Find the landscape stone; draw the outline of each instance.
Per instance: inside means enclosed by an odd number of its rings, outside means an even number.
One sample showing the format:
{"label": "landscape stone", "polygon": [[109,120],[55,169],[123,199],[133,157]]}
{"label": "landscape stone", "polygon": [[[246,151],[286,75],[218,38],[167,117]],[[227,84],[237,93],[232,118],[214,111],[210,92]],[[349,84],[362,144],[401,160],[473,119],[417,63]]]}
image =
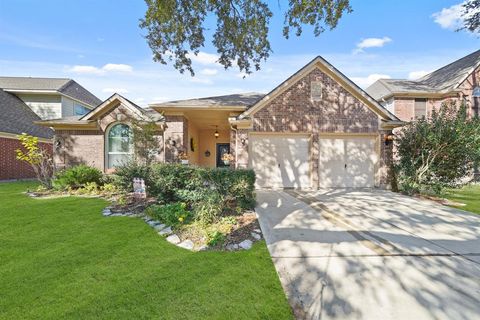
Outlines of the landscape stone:
{"label": "landscape stone", "polygon": [[113,213],[108,209],[104,209],[102,212],[103,216],[109,216]]}
{"label": "landscape stone", "polygon": [[158,224],[160,225],[155,225],[153,228],[157,231],[161,231],[166,228],[166,225],[162,224]]}
{"label": "landscape stone", "polygon": [[204,251],[208,249],[208,246],[204,244],[205,245],[201,245],[201,246],[197,248],[197,251]]}
{"label": "landscape stone", "polygon": [[159,221],[151,220],[146,223],[152,227],[156,227],[154,226],[159,225],[161,224]]}
{"label": "landscape stone", "polygon": [[240,247],[241,248],[247,250],[251,248],[253,243],[252,241],[247,239],[243,241],[238,244]]}
{"label": "landscape stone", "polygon": [[259,228],[252,230],[257,233],[261,233],[261,229],[257,229]]}
{"label": "landscape stone", "polygon": [[240,247],[239,246],[238,244],[228,244],[226,247],[227,250],[232,251],[236,250]]}
{"label": "landscape stone", "polygon": [[171,227],[167,227],[158,232],[158,234],[162,236],[169,235],[173,232],[172,231]]}
{"label": "landscape stone", "polygon": [[261,235],[257,233],[253,232],[251,232],[251,236],[257,240],[260,240],[261,239]]}
{"label": "landscape stone", "polygon": [[180,243],[180,238],[175,234],[173,234],[169,236],[165,239],[169,242],[173,244],[177,244]]}
{"label": "landscape stone", "polygon": [[192,250],[194,246],[194,243],[192,241],[187,239],[188,240],[185,240],[178,244],[178,246],[188,250]]}

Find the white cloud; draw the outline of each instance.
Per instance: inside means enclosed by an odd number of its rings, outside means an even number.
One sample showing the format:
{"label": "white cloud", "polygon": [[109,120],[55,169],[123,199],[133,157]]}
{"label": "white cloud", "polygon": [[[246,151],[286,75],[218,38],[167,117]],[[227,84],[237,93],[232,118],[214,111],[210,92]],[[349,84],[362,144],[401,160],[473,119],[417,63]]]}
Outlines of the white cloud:
{"label": "white cloud", "polygon": [[435,23],[439,24],[442,28],[446,29],[455,30],[461,27],[463,19],[462,18],[463,6],[463,2],[458,4],[457,4],[447,8],[443,8],[440,12],[433,13],[431,17],[433,18]]}
{"label": "white cloud", "polygon": [[102,70],[116,72],[130,72],[133,70],[132,66],[125,64],[116,64],[108,63],[102,67]]}
{"label": "white cloud", "polygon": [[127,89],[123,88],[104,88],[103,87],[102,92],[107,93],[114,93],[125,94],[129,92]]}
{"label": "white cloud", "polygon": [[71,68],[68,71],[80,74],[103,74],[104,72],[104,71],[94,66],[82,65],[76,65]]}
{"label": "white cloud", "polygon": [[86,65],[76,65],[68,69],[68,71],[75,73],[82,74],[91,74],[102,75],[107,73],[108,72],[129,72],[133,71],[133,70],[132,66],[124,64],[115,64],[109,63],[102,66],[104,67],[99,68],[94,66]]}
{"label": "white cloud", "polygon": [[213,65],[217,64],[219,57],[215,54],[208,53],[200,51],[197,55],[193,54],[188,54],[188,57],[194,62],[205,65]]}
{"label": "white cloud", "polygon": [[384,37],[382,38],[368,38],[364,39],[358,43],[356,48],[353,53],[357,53],[362,52],[367,48],[378,47],[382,47],[386,44],[392,41],[392,39],[388,37]]}
{"label": "white cloud", "polygon": [[218,72],[218,70],[217,69],[205,68],[206,69],[203,69],[199,72],[203,75],[210,76],[216,75]]}
{"label": "white cloud", "polygon": [[359,86],[363,88],[365,88],[372,84],[376,81],[380,79],[388,79],[392,78],[388,75],[384,74],[371,74],[365,77],[351,77],[350,79],[354,82]]}
{"label": "white cloud", "polygon": [[430,73],[430,71],[420,70],[416,71],[413,71],[408,74],[408,79],[413,80],[419,79],[420,78]]}

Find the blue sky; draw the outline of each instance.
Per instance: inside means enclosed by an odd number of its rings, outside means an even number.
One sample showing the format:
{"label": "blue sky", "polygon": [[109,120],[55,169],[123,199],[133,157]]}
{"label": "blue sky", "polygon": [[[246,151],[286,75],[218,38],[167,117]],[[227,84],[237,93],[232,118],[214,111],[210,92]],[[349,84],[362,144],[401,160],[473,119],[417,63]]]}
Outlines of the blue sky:
{"label": "blue sky", "polygon": [[307,27],[300,38],[292,36],[288,41],[281,36],[283,19],[281,12],[286,9],[278,6],[285,1],[271,0],[274,13],[270,33],[273,52],[269,60],[262,65],[262,70],[245,78],[235,69],[225,71],[216,62],[215,49],[208,43],[194,63],[197,74],[193,79],[189,74],[180,74],[170,65],[165,66],[152,61],[151,52],[143,36],[145,32],[138,27],[139,19],[143,16],[146,7],[144,1],[76,0],[65,1],[49,0],[0,0],[0,75],[18,76],[68,77],[76,80],[103,100],[116,91],[143,106],[151,102],[243,92],[267,92],[304,65],[316,55],[321,55],[363,88],[380,77],[401,78],[414,78],[479,49],[479,38],[466,32],[454,32],[458,22],[459,0],[405,0],[401,1],[369,0],[352,0],[352,6],[354,11],[343,18],[336,29],[326,32],[316,39]]}

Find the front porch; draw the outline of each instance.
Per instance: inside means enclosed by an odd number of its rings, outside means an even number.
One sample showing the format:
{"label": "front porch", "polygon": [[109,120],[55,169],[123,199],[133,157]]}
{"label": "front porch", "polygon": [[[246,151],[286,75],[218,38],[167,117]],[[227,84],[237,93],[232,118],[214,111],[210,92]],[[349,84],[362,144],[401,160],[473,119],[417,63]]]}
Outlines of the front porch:
{"label": "front porch", "polygon": [[183,152],[188,155],[189,164],[205,167],[226,167],[233,166],[233,162],[226,162],[222,160],[222,156],[226,153],[232,154],[231,145],[231,140],[235,133],[230,126],[229,117],[234,117],[241,113],[244,108],[234,107],[211,108],[199,107],[168,107],[161,106],[153,108],[164,115],[166,120],[167,128],[164,133],[165,145],[165,162],[179,162],[179,155]]}

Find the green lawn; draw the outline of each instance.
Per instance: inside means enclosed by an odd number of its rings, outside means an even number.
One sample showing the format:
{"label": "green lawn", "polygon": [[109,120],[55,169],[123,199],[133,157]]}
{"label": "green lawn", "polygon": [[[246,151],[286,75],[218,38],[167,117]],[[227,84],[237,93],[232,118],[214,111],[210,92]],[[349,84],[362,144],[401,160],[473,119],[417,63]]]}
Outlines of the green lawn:
{"label": "green lawn", "polygon": [[160,237],[140,219],[123,217],[102,218],[101,209],[107,205],[104,200],[82,198],[32,199],[22,194],[31,183],[0,183],[0,319],[89,319],[93,318],[114,319],[292,319],[291,312],[264,242],[257,243],[252,250],[239,252],[209,252],[193,253],[173,246]]}
{"label": "green lawn", "polygon": [[460,189],[451,189],[447,190],[445,194],[445,198],[454,201],[466,204],[466,206],[458,207],[460,209],[480,214],[480,185],[469,185],[464,187]]}

